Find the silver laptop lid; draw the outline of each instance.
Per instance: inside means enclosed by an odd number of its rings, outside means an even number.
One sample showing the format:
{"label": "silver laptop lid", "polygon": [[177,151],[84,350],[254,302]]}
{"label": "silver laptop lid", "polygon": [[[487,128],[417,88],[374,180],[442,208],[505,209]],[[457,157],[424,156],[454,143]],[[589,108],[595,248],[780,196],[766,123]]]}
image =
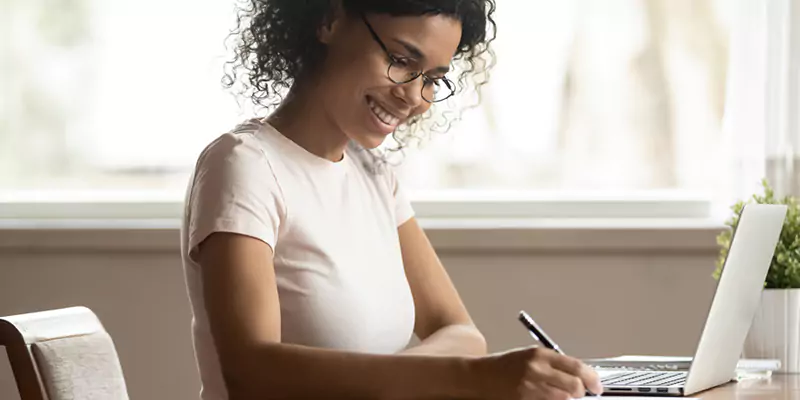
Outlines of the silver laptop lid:
{"label": "silver laptop lid", "polygon": [[760,303],[762,289],[782,228],[788,206],[779,205],[747,204],[744,208],[732,240],[731,245],[710,309],[687,379],[684,392],[687,395],[728,382],[734,377],[736,366],[742,350],[745,339]]}

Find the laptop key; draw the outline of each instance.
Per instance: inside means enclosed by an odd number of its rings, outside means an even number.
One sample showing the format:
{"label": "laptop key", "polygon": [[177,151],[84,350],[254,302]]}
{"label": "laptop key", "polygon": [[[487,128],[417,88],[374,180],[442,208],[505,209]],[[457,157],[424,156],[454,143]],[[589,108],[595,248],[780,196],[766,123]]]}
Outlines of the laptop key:
{"label": "laptop key", "polygon": [[611,381],[635,374],[637,373],[635,372],[621,372],[611,375],[607,376],[601,379],[601,383],[607,383]]}
{"label": "laptop key", "polygon": [[625,377],[624,378],[615,380],[608,383],[610,385],[623,385],[627,386],[634,382],[647,378],[655,374],[651,372],[641,372],[635,373],[633,375]]}
{"label": "laptop key", "polygon": [[606,384],[614,384],[614,385],[626,382],[632,379],[634,379],[639,375],[636,373],[632,373],[632,374],[616,378],[617,379],[609,380],[605,381]]}
{"label": "laptop key", "polygon": [[639,372],[632,375],[627,375],[623,377],[618,377],[617,379],[600,381],[602,384],[608,386],[630,386],[634,387],[647,386],[665,386],[669,384],[681,383],[681,382],[685,381],[685,373],[681,372],[661,372],[657,373],[649,372]]}
{"label": "laptop key", "polygon": [[668,386],[679,385],[685,383],[687,377],[683,376],[666,382],[661,383],[660,386]]}
{"label": "laptop key", "polygon": [[648,382],[649,382],[654,379],[659,379],[663,376],[659,373],[655,373],[657,374],[647,376],[643,376],[636,379],[634,379],[624,384],[627,386],[646,386]]}
{"label": "laptop key", "polygon": [[637,382],[635,386],[657,386],[664,382],[672,380],[681,373],[665,373],[654,376],[646,380]]}

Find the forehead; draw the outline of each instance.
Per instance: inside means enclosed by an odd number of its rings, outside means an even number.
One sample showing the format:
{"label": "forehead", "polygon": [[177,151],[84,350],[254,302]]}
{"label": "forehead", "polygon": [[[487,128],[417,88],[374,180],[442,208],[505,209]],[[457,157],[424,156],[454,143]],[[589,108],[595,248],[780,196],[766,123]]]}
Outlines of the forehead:
{"label": "forehead", "polygon": [[426,57],[429,63],[439,65],[448,65],[455,53],[461,38],[462,29],[460,21],[448,16],[439,15],[409,16],[396,17],[384,14],[372,14],[367,16],[372,25],[390,48],[399,48],[396,40],[401,40],[417,47]]}

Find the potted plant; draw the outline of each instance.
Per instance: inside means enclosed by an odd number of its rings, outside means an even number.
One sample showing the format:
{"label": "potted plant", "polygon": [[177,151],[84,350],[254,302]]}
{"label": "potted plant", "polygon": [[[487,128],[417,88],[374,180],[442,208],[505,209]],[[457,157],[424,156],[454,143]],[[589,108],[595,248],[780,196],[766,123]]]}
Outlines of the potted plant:
{"label": "potted plant", "polygon": [[778,199],[765,178],[762,182],[765,194],[752,196],[747,202],[741,200],[732,206],[733,215],[725,224],[732,229],[723,231],[716,239],[721,248],[714,276],[718,280],[731,243],[733,231],[737,226],[742,208],[748,203],[771,204],[784,204],[788,206],[787,216],[765,281],[760,305],[744,345],[744,358],[777,359],[781,361],[781,372],[790,373],[800,373],[800,208],[797,197],[788,196]]}

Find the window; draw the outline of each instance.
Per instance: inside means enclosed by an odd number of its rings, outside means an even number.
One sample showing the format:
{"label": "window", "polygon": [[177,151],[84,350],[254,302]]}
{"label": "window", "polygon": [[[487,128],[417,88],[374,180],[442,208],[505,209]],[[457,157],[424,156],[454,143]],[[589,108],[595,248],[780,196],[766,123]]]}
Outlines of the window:
{"label": "window", "polygon": [[[731,137],[723,126],[729,79],[732,16],[739,2],[724,0],[561,0],[498,1],[497,21],[500,31],[494,46],[498,60],[480,106],[465,113],[462,121],[446,134],[436,135],[420,150],[411,150],[399,171],[410,191],[421,196],[456,190],[461,194],[545,192],[553,196],[643,196],[647,198],[712,198],[731,187]],[[228,59],[223,41],[234,22],[234,2],[203,0],[58,0],[12,0],[0,18],[3,63],[0,126],[0,189],[10,198],[27,193],[28,199],[55,198],[73,193],[135,193],[141,198],[181,200],[189,172],[201,147],[248,115],[221,86],[222,63]]]}
{"label": "window", "polygon": [[436,140],[407,165],[413,178],[407,180],[425,188],[520,188],[583,191],[677,190],[700,191],[720,181],[721,146],[726,142],[721,126],[724,106],[728,40],[727,2],[695,1],[550,1],[500,2],[497,10],[500,33],[496,42],[497,64],[486,92],[486,101],[480,111],[469,114],[456,131]]}
{"label": "window", "polygon": [[0,186],[4,189],[55,193],[59,191],[116,190],[182,193],[189,170],[203,145],[231,127],[231,123],[242,118],[231,95],[220,89],[221,65],[226,60],[223,42],[234,21],[233,2],[180,0],[63,0],[52,2],[19,0],[11,2],[10,13],[4,13],[3,56],[10,71],[4,74],[3,97],[4,108],[0,149],[4,166],[0,170]]}

